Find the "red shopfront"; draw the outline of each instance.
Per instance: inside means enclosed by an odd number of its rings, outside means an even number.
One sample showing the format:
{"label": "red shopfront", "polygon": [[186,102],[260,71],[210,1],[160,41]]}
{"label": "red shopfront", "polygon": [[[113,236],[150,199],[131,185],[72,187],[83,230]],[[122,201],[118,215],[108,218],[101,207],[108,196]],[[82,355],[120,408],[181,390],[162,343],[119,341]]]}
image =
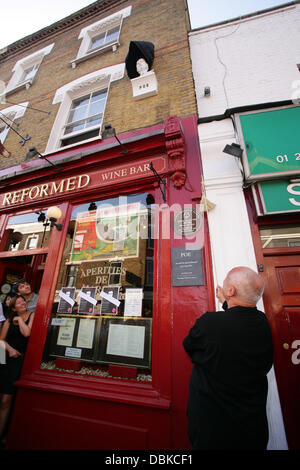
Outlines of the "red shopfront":
{"label": "red shopfront", "polygon": [[[199,205],[201,194],[201,166],[196,117],[181,119],[173,116],[160,125],[119,136],[122,146],[113,138],[60,152],[47,158],[53,164],[36,160],[14,169],[14,179],[8,173],[0,195],[1,265],[1,286],[8,286],[20,277],[25,277],[39,295],[34,322],[21,376],[7,439],[7,449],[188,449],[186,410],[191,363],[182,347],[182,341],[198,316],[214,306],[208,300],[212,287],[209,247],[206,221]],[[184,257],[197,255],[197,279],[190,282],[188,277],[182,282],[180,262],[175,270],[174,252]],[[58,221],[62,228],[51,226],[45,215],[49,206],[58,206],[62,214]],[[192,231],[188,233],[186,228],[191,214],[197,215],[191,223]]]}

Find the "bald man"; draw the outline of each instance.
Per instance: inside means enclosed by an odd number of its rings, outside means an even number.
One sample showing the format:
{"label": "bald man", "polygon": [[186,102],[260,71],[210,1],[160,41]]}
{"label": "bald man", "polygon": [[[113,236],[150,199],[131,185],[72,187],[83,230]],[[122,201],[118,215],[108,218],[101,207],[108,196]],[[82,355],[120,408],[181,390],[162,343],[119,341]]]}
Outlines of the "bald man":
{"label": "bald man", "polygon": [[227,274],[222,287],[217,287],[216,294],[226,311],[207,312],[197,319],[183,343],[184,348],[191,358],[193,366],[190,382],[187,413],[188,417],[188,432],[192,450],[265,450],[268,442],[268,426],[266,412],[266,405],[268,385],[267,376],[273,361],[273,350],[271,333],[268,321],[265,314],[257,309],[256,305],[264,290],[264,281],[256,272],[246,267],[236,267]]}

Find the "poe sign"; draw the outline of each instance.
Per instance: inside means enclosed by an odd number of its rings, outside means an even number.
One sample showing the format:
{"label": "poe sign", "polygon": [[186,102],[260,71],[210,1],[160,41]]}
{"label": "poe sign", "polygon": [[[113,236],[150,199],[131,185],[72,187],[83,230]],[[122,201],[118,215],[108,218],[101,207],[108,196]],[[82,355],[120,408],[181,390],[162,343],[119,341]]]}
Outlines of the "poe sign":
{"label": "poe sign", "polygon": [[266,179],[273,179],[300,174],[300,106],[292,106],[287,108],[278,108],[266,111],[257,111],[248,113],[240,114],[238,122],[242,145],[244,149],[243,156],[243,164],[245,172],[245,177],[247,181],[258,181]]}

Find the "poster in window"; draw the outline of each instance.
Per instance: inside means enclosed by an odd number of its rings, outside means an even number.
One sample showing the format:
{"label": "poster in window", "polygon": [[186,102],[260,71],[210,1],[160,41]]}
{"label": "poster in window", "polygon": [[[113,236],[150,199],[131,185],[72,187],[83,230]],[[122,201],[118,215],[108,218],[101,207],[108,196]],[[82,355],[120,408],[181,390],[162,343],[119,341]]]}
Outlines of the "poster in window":
{"label": "poster in window", "polygon": [[125,299],[124,316],[141,316],[142,314],[143,289],[141,288],[130,288],[125,290]]}
{"label": "poster in window", "polygon": [[95,287],[83,287],[79,293],[78,295],[80,299],[79,303],[78,312],[80,314],[88,314],[92,315],[94,312],[95,305],[97,304],[96,295],[97,288]]}
{"label": "poster in window", "polygon": [[58,295],[59,295],[59,302],[57,310],[58,313],[72,313],[72,310],[75,304],[75,296],[76,292],[75,291],[75,287],[62,287]]}
{"label": "poster in window", "polygon": [[76,320],[75,318],[68,318],[65,323],[65,325],[59,327],[59,330],[57,340],[57,345],[60,346],[66,346],[71,347],[73,342],[74,333]]}
{"label": "poster in window", "polygon": [[79,322],[79,325],[77,337],[76,348],[79,348],[92,349],[93,345],[96,320],[92,319],[89,319],[81,318]]}
{"label": "poster in window", "polygon": [[139,253],[139,234],[140,202],[123,205],[103,207],[101,205],[96,211],[80,213],[77,216],[74,240],[72,248],[71,261],[102,260],[109,260],[112,258],[123,258],[138,257]]}
{"label": "poster in window", "polygon": [[119,291],[120,287],[118,286],[104,286],[100,294],[101,298],[101,302],[100,313],[102,315],[116,315],[118,312],[118,308],[120,304],[120,301],[118,300],[119,296]]}
{"label": "poster in window", "polygon": [[140,318],[110,317],[103,317],[101,321],[98,361],[104,363],[129,365],[141,368],[151,368],[151,348],[152,326],[152,319]]}

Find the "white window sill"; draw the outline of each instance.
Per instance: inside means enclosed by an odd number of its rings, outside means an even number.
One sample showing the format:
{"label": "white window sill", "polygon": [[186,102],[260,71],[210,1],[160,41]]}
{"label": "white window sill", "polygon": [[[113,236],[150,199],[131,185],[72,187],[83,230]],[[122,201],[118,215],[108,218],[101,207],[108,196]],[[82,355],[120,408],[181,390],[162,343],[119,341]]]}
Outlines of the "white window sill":
{"label": "white window sill", "polygon": [[71,148],[73,147],[82,145],[96,140],[102,140],[102,135],[100,134],[97,136],[93,137],[89,139],[83,140],[76,143],[60,147],[55,150],[54,151],[47,154],[45,154],[42,156],[46,155],[56,153],[60,151],[65,151],[63,150]]}
{"label": "white window sill", "polygon": [[5,91],[4,97],[5,95],[7,96],[25,88],[26,88],[27,91],[31,86],[33,82],[33,79],[31,79],[16,85],[14,88],[6,90]]}
{"label": "white window sill", "polygon": [[78,57],[70,62],[72,68],[75,68],[79,63],[101,54],[105,52],[110,49],[114,52],[116,51],[120,44],[118,40],[116,42],[105,45],[102,47],[93,51],[87,53],[79,57]]}

